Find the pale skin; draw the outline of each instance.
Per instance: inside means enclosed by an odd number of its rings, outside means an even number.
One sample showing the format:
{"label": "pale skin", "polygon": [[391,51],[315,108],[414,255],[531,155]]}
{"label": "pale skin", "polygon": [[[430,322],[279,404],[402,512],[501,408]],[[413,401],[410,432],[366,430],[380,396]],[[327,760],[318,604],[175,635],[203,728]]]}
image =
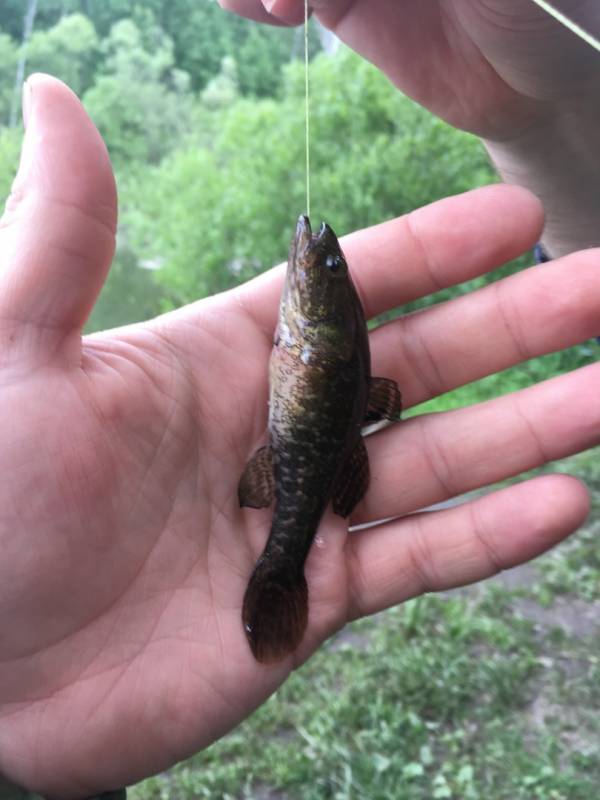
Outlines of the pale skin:
{"label": "pale skin", "polygon": [[[452,508],[416,516],[410,512],[598,443],[600,427],[600,364],[474,407],[408,421],[368,438],[373,484],[351,523],[394,517],[395,521],[347,536],[346,523],[328,512],[307,565],[311,618],[302,648],[278,665],[258,665],[251,656],[239,616],[247,579],[267,536],[270,512],[238,508],[235,490],[245,462],[265,438],[268,361],[282,276],[280,267],[239,288],[140,325],[83,338],[80,332],[106,276],[114,248],[116,192],[108,157],[100,137],[72,92],[56,80],[39,75],[29,80],[26,138],[21,168],[0,229],[0,413],[2,425],[0,500],[0,773],[51,798],[77,798],[138,781],[212,743],[260,705],[323,641],[347,622],[422,594],[476,581],[534,557],[578,529],[588,513],[588,492],[578,480],[562,474],[537,478]],[[371,337],[374,373],[398,380],[407,407],[528,358],[596,335],[599,315],[598,250],[573,254],[379,329]],[[342,240],[367,316],[488,271],[533,245],[543,224],[539,202],[522,188],[493,186],[440,202]]]}
{"label": "pale skin", "polygon": [[[598,52],[528,0],[315,0],[310,5],[318,19],[351,47],[379,68],[405,93],[453,125],[479,135],[504,179],[532,190],[543,202],[547,218],[541,241],[553,257],[581,248],[600,245],[600,194],[598,190],[600,122],[600,73]],[[284,24],[298,24],[304,19],[304,0],[218,0],[223,8],[260,21]],[[600,39],[600,16],[597,0],[561,0],[554,5]],[[313,89],[314,103],[318,105],[318,86]]]}

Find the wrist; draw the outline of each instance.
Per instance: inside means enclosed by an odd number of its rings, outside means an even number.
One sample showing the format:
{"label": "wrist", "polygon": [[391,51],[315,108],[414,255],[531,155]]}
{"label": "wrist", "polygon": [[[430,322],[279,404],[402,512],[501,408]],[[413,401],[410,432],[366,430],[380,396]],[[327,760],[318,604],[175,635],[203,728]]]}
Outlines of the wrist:
{"label": "wrist", "polygon": [[600,246],[600,132],[600,110],[593,102],[586,105],[580,103],[576,107],[556,109],[556,113],[540,124],[532,126],[503,141],[484,140],[484,144],[494,164],[505,181],[526,187],[536,194],[543,203],[546,219],[541,241],[547,253],[554,257],[588,247]]}

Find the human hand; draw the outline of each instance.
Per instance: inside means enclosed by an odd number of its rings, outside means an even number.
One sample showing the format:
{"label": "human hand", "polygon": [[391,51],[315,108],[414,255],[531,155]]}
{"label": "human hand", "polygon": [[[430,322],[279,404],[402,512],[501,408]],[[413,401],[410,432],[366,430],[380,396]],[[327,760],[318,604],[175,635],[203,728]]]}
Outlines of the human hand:
{"label": "human hand", "polygon": [[[543,202],[547,221],[541,241],[553,257],[599,244],[600,194],[599,190],[600,160],[598,144],[600,133],[598,52],[529,0],[434,0],[406,3],[383,0],[314,0],[311,5],[320,21],[356,51],[378,66],[402,91],[451,124],[481,136],[496,167],[505,180],[531,189]],[[262,21],[298,23],[304,18],[304,0],[218,0],[224,8]],[[587,30],[600,38],[597,0],[565,0],[559,4],[562,11],[573,16]]]}
{"label": "human hand", "polygon": [[[267,367],[282,276],[280,267],[239,288],[145,323],[81,339],[81,330],[109,268],[116,221],[116,195],[106,150],[76,98],[60,82],[40,75],[33,80],[23,161],[0,231],[0,409],[4,421],[0,465],[0,773],[49,797],[74,798],[132,783],[201,749],[239,723],[329,636],[348,621],[419,595],[475,581],[537,555],[575,530],[587,514],[588,496],[579,481],[564,475],[541,477],[451,508],[419,515],[410,512],[597,443],[600,424],[598,364],[472,408],[411,419],[367,439],[373,483],[352,524],[394,517],[394,521],[348,535],[344,521],[328,512],[306,567],[310,601],[309,627],[299,651],[278,665],[259,665],[250,653],[239,616],[246,583],[267,536],[270,512],[238,508],[237,484],[246,461],[263,439],[266,419]],[[596,251],[573,255],[384,326],[371,334],[373,372],[398,380],[407,407],[530,357],[580,341],[596,333],[600,302]],[[343,245],[368,316],[485,272],[529,247],[539,234],[541,215],[538,201],[519,188],[494,186],[444,201],[346,238]]]}
{"label": "human hand", "polygon": [[[404,92],[455,126],[492,140],[511,138],[533,125],[546,124],[560,110],[597,96],[600,80],[597,53],[539,7],[523,0],[462,0],[401,3],[384,0],[313,0],[310,5],[320,22],[338,35],[340,39],[377,66]],[[223,8],[260,21],[299,24],[304,18],[304,0],[218,0]],[[598,33],[598,14],[595,0],[583,2],[561,2],[561,10],[568,15],[571,11],[583,27]]]}

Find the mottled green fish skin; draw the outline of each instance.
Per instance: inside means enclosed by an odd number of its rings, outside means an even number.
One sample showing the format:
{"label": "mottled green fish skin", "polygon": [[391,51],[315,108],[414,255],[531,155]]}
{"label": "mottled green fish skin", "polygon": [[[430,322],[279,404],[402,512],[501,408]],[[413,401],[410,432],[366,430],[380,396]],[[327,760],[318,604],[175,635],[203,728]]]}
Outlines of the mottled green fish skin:
{"label": "mottled green fish skin", "polygon": [[324,512],[331,498],[335,483],[360,439],[367,406],[370,375],[370,361],[367,329],[362,308],[337,239],[330,227],[323,223],[317,235],[312,235],[308,217],[301,216],[291,248],[270,366],[269,440],[272,451],[275,491],[275,508],[268,542],[254,570],[244,601],[243,620],[252,651],[259,661],[276,661],[295,649],[303,636],[307,619],[307,591],[303,572],[304,564]]}

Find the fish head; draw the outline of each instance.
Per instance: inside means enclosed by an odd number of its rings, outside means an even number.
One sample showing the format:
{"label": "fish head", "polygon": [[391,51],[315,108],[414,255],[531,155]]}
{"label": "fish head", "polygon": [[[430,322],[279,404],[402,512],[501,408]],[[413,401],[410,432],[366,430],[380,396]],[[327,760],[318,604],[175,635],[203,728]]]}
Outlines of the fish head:
{"label": "fish head", "polygon": [[337,319],[343,321],[352,317],[354,313],[354,305],[358,300],[351,279],[347,263],[335,234],[329,225],[323,222],[316,234],[312,233],[310,222],[307,216],[301,215],[298,220],[294,237],[291,243],[284,296],[284,302],[287,312],[311,322],[331,321]]}

